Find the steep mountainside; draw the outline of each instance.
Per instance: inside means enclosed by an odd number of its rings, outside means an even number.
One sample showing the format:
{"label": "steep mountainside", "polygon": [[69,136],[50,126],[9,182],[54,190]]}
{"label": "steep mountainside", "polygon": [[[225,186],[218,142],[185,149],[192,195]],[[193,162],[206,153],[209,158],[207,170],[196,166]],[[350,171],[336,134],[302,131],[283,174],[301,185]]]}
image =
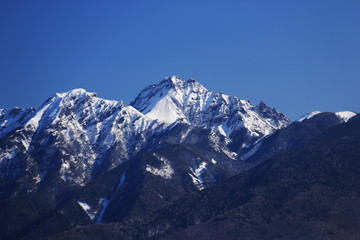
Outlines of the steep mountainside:
{"label": "steep mountainside", "polygon": [[[77,89],[64,93],[58,93],[47,100],[38,110],[30,109],[23,110],[19,109],[1,110],[0,115],[1,125],[0,134],[0,174],[1,184],[0,199],[14,196],[20,192],[34,191],[47,185],[50,189],[54,189],[53,185],[60,181],[67,185],[77,187],[83,186],[99,174],[115,167],[139,153],[158,147],[162,140],[158,137],[170,130],[179,123],[186,124],[188,128],[176,143],[181,143],[191,131],[191,127],[199,127],[212,130],[207,135],[212,149],[233,159],[237,159],[237,153],[242,149],[248,150],[253,142],[287,125],[289,121],[284,115],[268,108],[262,103],[258,107],[254,107],[247,102],[234,97],[212,92],[207,90],[194,80],[182,80],[172,76],[157,85],[153,85],[143,90],[132,104],[135,107],[125,106],[122,102],[105,100],[97,97],[95,93],[89,93],[82,89]],[[63,192],[55,189],[53,194],[58,195]],[[238,171],[242,169],[232,169]]]}
{"label": "steep mountainside", "polygon": [[356,183],[360,181],[360,115],[347,122],[331,127],[302,147],[279,155],[242,174],[233,177],[221,183],[203,191],[184,196],[162,209],[140,219],[124,222],[105,225],[92,225],[49,238],[50,239],[75,239],[80,238],[95,239],[91,236],[107,235],[111,240],[121,236],[126,239],[198,239],[278,239],[357,239],[360,234],[360,226],[358,220],[360,216],[360,187]]}
{"label": "steep mountainside", "polygon": [[[83,186],[101,171],[107,171],[133,156],[147,144],[147,139],[151,137],[157,132],[167,127],[165,124],[149,119],[133,108],[125,105],[121,102],[104,100],[98,97],[93,93],[89,93],[82,89],[77,89],[64,93],[56,94],[50,98],[37,111],[31,110],[11,110],[18,115],[9,120],[16,120],[17,124],[5,124],[2,130],[3,136],[0,140],[0,176],[2,188],[0,196],[5,196],[23,189],[25,191],[33,191],[55,178],[70,185]],[[12,189],[7,192],[5,188],[11,184]]]}
{"label": "steep mountainside", "polygon": [[[132,223],[139,224],[138,219],[154,227],[151,213],[165,211],[170,204],[175,204],[198,192],[206,192],[215,185],[226,187],[220,183],[252,168],[264,161],[282,152],[302,146],[333,126],[353,119],[355,114],[351,112],[327,113],[314,112],[291,124],[285,116],[262,102],[256,106],[232,96],[210,91],[193,79],[183,80],[177,77],[170,77],[143,90],[129,106],[119,101],[104,100],[82,89],[75,89],[65,93],[58,93],[49,98],[39,109],[0,109],[0,239],[36,239],[84,225],[117,222],[126,223],[125,235],[132,236]],[[142,235],[172,232],[172,226],[149,229],[145,231],[141,222]],[[193,223],[184,220],[179,229]],[[199,207],[201,214],[207,209],[205,204],[203,211]],[[202,217],[195,222],[204,222]]]}
{"label": "steep mountainside", "polygon": [[[107,222],[124,220],[155,210],[184,194],[201,190],[249,168],[252,164],[239,160],[242,153],[250,150],[256,141],[289,124],[289,120],[282,114],[262,103],[254,107],[248,102],[235,97],[209,91],[193,79],[185,80],[175,77],[170,77],[155,85],[149,86],[140,93],[130,106],[118,101],[104,100],[82,89],[75,89],[68,92],[55,94],[42,104],[39,109],[13,109],[0,111],[0,201],[5,214],[0,217],[4,236],[24,236],[36,228],[45,229],[48,234],[91,222]],[[41,199],[42,205],[35,204],[35,199]],[[102,191],[90,186],[102,186]],[[48,222],[61,224],[46,225]],[[31,210],[27,209],[27,205],[32,205]],[[113,179],[107,183],[105,179]]]}
{"label": "steep mountainside", "polygon": [[308,114],[296,121],[290,124],[287,128],[281,129],[273,134],[266,137],[257,142],[250,152],[242,156],[244,160],[250,164],[256,165],[279,153],[299,147],[320,134],[328,128],[338,124],[346,122],[356,115],[355,113],[349,111],[333,113],[327,112],[321,112],[317,111]]}
{"label": "steep mountainside", "polygon": [[238,154],[248,151],[256,140],[272,133],[276,130],[287,126],[291,122],[284,115],[268,107],[262,102],[257,106],[253,106],[247,101],[238,99],[237,97],[210,91],[193,79],[183,80],[177,77],[173,76],[162,81],[158,84],[149,86],[142,91],[130,105],[152,119],[157,119],[169,123],[180,121],[195,126],[209,128],[215,136],[223,136],[227,147],[229,147],[229,157],[237,158]]}

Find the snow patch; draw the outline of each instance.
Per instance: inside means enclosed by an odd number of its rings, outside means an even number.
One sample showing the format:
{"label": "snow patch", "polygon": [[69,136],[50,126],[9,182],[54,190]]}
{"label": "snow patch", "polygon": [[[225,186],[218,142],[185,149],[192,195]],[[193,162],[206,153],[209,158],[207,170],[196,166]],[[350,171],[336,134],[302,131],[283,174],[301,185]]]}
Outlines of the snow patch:
{"label": "snow patch", "polygon": [[219,125],[218,128],[218,132],[222,135],[226,137],[227,137],[227,135],[224,130],[222,125]]}
{"label": "snow patch", "polygon": [[188,129],[186,129],[185,133],[181,135],[180,143],[182,143],[186,138],[190,132],[191,130],[190,126]]}
{"label": "snow patch", "polygon": [[356,113],[349,111],[344,111],[340,112],[337,112],[335,113],[337,117],[341,119],[345,122],[347,122],[352,118],[357,115],[356,114]]}
{"label": "snow patch", "polygon": [[160,197],[162,199],[164,199],[164,197],[159,193],[155,191],[155,192],[159,198]]}
{"label": "snow patch", "polygon": [[150,172],[151,174],[159,176],[165,179],[171,179],[174,172],[174,171],[171,166],[169,161],[165,158],[155,153],[152,155],[162,162],[160,168],[156,168],[149,165],[146,166],[146,171]]}
{"label": "snow patch", "polygon": [[231,96],[223,94],[222,95],[223,99],[225,100],[228,105],[229,103],[229,97]]}
{"label": "snow patch", "polygon": [[320,111],[314,111],[312,112],[311,112],[305,115],[299,119],[298,118],[297,122],[301,122],[305,120],[309,119],[321,113]]}
{"label": "snow patch", "polygon": [[203,186],[204,181],[201,176],[205,170],[207,166],[207,164],[206,162],[202,162],[197,168],[194,168],[190,167],[191,173],[189,173],[190,178],[191,177],[194,184],[199,190],[201,190],[205,188],[204,184]]}
{"label": "snow patch", "polygon": [[37,175],[33,177],[33,180],[35,180],[35,184],[38,184],[41,180],[40,176],[38,173]]}
{"label": "snow patch", "polygon": [[26,127],[33,127],[31,128],[35,131],[38,128],[39,124],[40,121],[44,113],[49,107],[52,103],[52,101],[46,105],[36,112],[35,116],[29,120],[25,126]]}
{"label": "snow patch", "polygon": [[92,221],[95,217],[95,214],[91,211],[91,207],[86,203],[85,202],[77,201],[78,203],[83,209]]}
{"label": "snow patch", "polygon": [[165,96],[165,97],[158,101],[152,110],[145,115],[146,116],[152,119],[161,121],[170,124],[178,120],[178,119],[185,118],[181,111],[175,104],[169,96]]}
{"label": "snow patch", "polygon": [[70,168],[70,163],[67,161],[63,161],[63,163],[62,164],[59,173],[60,171],[60,178],[65,181],[67,180],[66,175],[66,174]]}
{"label": "snow patch", "polygon": [[211,161],[213,164],[217,164],[217,161],[213,159],[211,159]]}
{"label": "snow patch", "polygon": [[259,143],[255,143],[255,144],[249,151],[244,154],[242,154],[240,158],[241,160],[245,160],[249,158],[255,154],[258,150],[262,144],[262,142],[257,142]]}

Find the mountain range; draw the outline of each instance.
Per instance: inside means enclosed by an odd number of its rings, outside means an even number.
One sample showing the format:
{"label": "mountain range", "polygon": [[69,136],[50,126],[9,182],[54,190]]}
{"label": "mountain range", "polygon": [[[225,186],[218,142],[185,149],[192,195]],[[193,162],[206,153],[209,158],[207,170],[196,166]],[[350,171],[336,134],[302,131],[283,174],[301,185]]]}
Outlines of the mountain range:
{"label": "mountain range", "polygon": [[[360,155],[357,151],[359,118],[358,114],[348,111],[333,113],[311,112],[293,123],[283,114],[261,102],[255,106],[248,101],[209,90],[193,79],[184,80],[174,76],[146,88],[127,106],[123,102],[106,100],[82,89],[75,89],[68,92],[55,94],[45,101],[39,109],[0,109],[0,239],[37,239],[41,238],[60,239],[152,239],[156,238],[173,239],[225,239],[236,239],[238,233],[244,234],[244,239],[263,239],[267,235],[272,239],[316,238],[320,236],[356,236],[356,224],[340,229],[333,209],[328,210],[329,218],[318,213],[317,218],[308,217],[306,211],[315,211],[316,207],[312,205],[306,206],[305,201],[331,208],[330,203],[337,204],[349,199],[357,207],[358,188],[353,185],[357,177],[356,158]],[[322,217],[337,226],[338,232],[327,230],[321,235],[320,229]],[[294,231],[271,231],[285,223],[279,219],[292,219]],[[338,188],[333,186],[329,176],[339,176]],[[339,199],[339,189],[353,197]],[[316,222],[315,230],[306,232],[312,220]],[[350,209],[338,209],[343,216]],[[304,203],[304,214],[297,208]],[[296,223],[301,223],[302,230],[296,230]],[[326,198],[327,194],[336,198],[332,201]],[[351,185],[346,191],[342,187],[347,184]],[[320,203],[313,203],[316,196]],[[299,189],[305,192],[298,196]],[[332,161],[327,162],[330,154]],[[211,234],[216,229],[218,234]]]}

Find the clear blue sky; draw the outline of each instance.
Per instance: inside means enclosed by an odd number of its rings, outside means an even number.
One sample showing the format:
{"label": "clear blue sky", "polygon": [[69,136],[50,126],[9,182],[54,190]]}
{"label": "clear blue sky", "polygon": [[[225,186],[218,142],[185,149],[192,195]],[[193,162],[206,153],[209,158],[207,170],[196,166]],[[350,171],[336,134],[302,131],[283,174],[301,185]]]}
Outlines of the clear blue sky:
{"label": "clear blue sky", "polygon": [[326,111],[350,110],[360,112],[360,0],[354,0],[205,0],[150,0],[85,1],[69,0],[54,1],[44,0],[0,0],[0,108],[38,106],[54,93],[79,88],[95,92],[101,97],[114,100],[122,100],[127,104],[147,85],[158,82],[167,76],[175,75],[185,78],[193,77],[209,89],[237,96],[256,104],[261,100],[295,120],[307,112],[315,110]]}

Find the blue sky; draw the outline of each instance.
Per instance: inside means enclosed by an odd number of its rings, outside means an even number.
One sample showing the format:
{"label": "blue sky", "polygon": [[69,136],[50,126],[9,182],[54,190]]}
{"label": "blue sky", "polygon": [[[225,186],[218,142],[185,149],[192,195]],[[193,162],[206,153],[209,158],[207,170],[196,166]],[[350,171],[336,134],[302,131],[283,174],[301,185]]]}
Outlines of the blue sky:
{"label": "blue sky", "polygon": [[79,88],[98,93],[100,97],[129,103],[145,86],[158,82],[167,76],[176,75],[186,79],[192,77],[211,90],[237,96],[256,104],[261,100],[295,120],[305,113],[316,110],[325,111],[350,110],[360,112],[360,0],[246,0],[242,1],[160,0],[76,1],[72,0],[52,1],[23,1],[1,0],[0,8],[0,108],[38,106],[54,93]]}

